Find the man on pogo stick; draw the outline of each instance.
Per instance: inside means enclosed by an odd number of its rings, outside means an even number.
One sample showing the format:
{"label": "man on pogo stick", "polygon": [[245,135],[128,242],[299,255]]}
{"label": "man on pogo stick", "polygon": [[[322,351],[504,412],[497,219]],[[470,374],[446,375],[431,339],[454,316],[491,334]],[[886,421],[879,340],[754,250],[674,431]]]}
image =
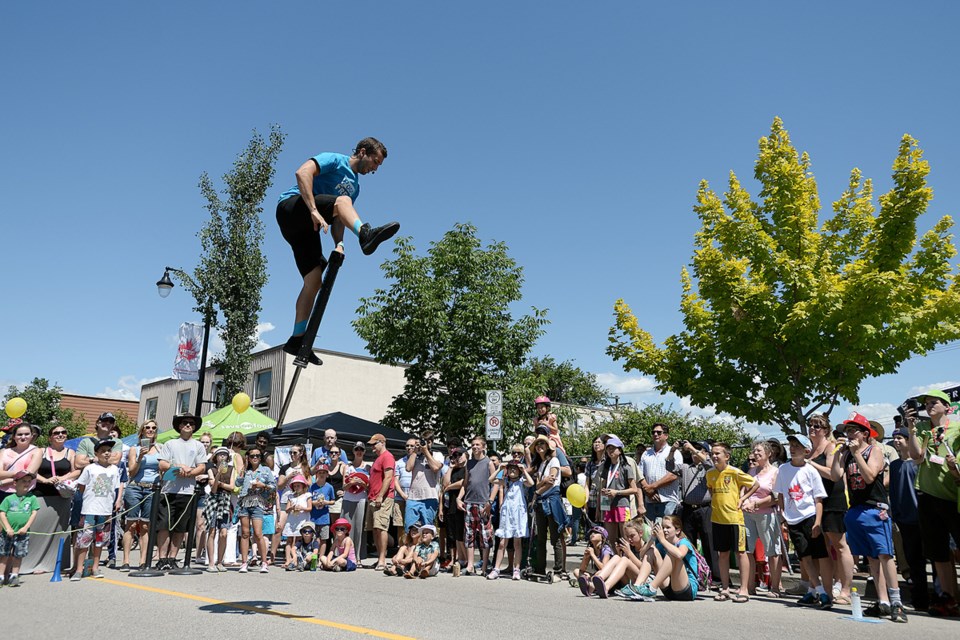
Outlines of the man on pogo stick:
{"label": "man on pogo stick", "polygon": [[[338,247],[342,242],[345,229],[351,229],[358,237],[362,253],[371,255],[381,243],[396,234],[400,226],[397,221],[373,228],[361,221],[354,205],[360,191],[358,176],[376,172],[387,156],[387,150],[379,140],[369,136],[358,143],[351,156],[325,152],[307,160],[296,172],[297,185],[289,189],[280,196],[276,216],[283,237],[292,247],[297,267],[303,279],[303,286],[296,302],[295,323],[293,333],[283,348],[286,353],[298,355],[314,303],[322,283],[322,275],[327,263],[321,248],[320,231],[331,234]],[[310,362],[317,365],[322,364],[315,354],[310,353]]]}

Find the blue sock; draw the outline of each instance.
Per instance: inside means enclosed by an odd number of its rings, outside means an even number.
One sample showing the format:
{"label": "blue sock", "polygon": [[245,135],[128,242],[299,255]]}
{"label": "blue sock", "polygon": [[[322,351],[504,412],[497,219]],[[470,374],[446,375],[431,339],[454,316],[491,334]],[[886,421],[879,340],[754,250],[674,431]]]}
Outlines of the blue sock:
{"label": "blue sock", "polygon": [[295,336],[303,335],[306,330],[308,322],[307,319],[299,322],[295,323],[293,333],[292,335]]}
{"label": "blue sock", "polygon": [[362,221],[358,218],[354,223],[352,229],[355,234],[359,237],[360,233],[360,230],[362,226]]}

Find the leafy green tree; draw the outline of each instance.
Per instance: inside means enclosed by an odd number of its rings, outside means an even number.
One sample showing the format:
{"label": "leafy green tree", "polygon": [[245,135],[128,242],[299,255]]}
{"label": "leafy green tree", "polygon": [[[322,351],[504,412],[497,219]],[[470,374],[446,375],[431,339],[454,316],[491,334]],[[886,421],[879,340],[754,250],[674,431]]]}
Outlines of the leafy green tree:
{"label": "leafy green tree", "polygon": [[20,418],[26,422],[36,425],[41,428],[41,435],[37,442],[38,446],[46,446],[49,429],[54,425],[64,426],[68,433],[68,439],[80,437],[86,433],[87,424],[83,417],[76,415],[74,411],[60,406],[62,395],[62,388],[57,385],[51,386],[48,380],[43,378],[35,378],[21,389],[15,386],[10,386],[4,399],[4,406],[10,398],[19,397],[24,399],[27,404],[27,412]]}
{"label": "leafy green tree", "polygon": [[592,425],[570,438],[565,438],[565,447],[570,455],[589,455],[592,450],[592,442],[599,435],[613,433],[623,441],[629,455],[633,455],[637,446],[642,445],[648,447],[652,445],[651,426],[656,423],[667,424],[670,430],[669,440],[672,444],[678,440],[725,442],[734,446],[734,460],[737,465],[745,459],[749,448],[745,446],[753,440],[739,421],[731,423],[689,414],[661,404],[652,404],[636,408],[628,407],[615,410],[613,420]]}
{"label": "leafy green tree", "polygon": [[122,438],[137,432],[138,426],[135,419],[131,418],[124,412],[120,411],[120,412],[115,413],[116,424],[120,431]]}
{"label": "leafy green tree", "polygon": [[574,421],[577,416],[573,409],[566,405],[597,406],[603,404],[607,392],[596,382],[596,376],[577,367],[570,361],[558,362],[552,357],[546,356],[541,358],[530,358],[523,365],[509,370],[497,387],[504,391],[504,442],[515,442],[531,431],[532,422],[536,415],[534,401],[537,396],[545,395],[552,400],[552,411],[557,414],[560,425]]}
{"label": "leafy green tree", "polygon": [[[278,126],[273,125],[267,142],[256,130],[244,151],[239,154],[231,171],[223,175],[224,189],[219,193],[208,174],[201,174],[199,187],[206,201],[209,218],[198,234],[201,242],[202,256],[192,278],[182,272],[174,274],[192,294],[197,304],[195,310],[210,321],[211,326],[220,326],[225,349],[221,367],[226,397],[231,397],[242,389],[248,377],[252,350],[256,344],[256,329],[261,308],[261,291],[267,280],[266,258],[261,249],[264,235],[261,217],[263,200],[272,183],[276,159],[282,148],[284,137]],[[223,316],[223,322],[219,322],[217,308]]]}
{"label": "leafy green tree", "polygon": [[393,400],[383,424],[415,432],[430,428],[446,436],[463,436],[483,431],[485,391],[494,388],[508,371],[520,365],[543,329],[546,312],[534,309],[530,315],[514,320],[508,307],[521,298],[522,270],[508,254],[506,245],[498,241],[482,247],[474,226],[460,223],[431,245],[426,255],[417,255],[410,238],[397,238],[393,257],[381,266],[390,284],[389,289],[377,289],[371,297],[361,299],[353,326],[379,363],[408,363],[404,391]]}
{"label": "leafy green tree", "polygon": [[895,372],[902,361],[960,336],[960,326],[953,311],[960,300],[955,270],[949,261],[955,256],[950,217],[944,216],[918,239],[917,222],[933,196],[925,181],[930,168],[914,138],[903,136],[893,168],[893,187],[874,206],[872,182],[853,168],[847,189],[833,205],[833,216],[820,224],[820,200],[808,155],[798,154],[778,117],[768,137],[761,138],[754,176],[760,185],[759,201],[753,199],[732,172],[723,200],[701,181],[695,209],[702,227],[695,237],[692,277],[685,267],[681,274],[684,329],[658,347],[622,299],[617,301],[608,354],[624,363],[624,368],[654,376],[660,390],[690,397],[692,401],[755,423],[779,425],[785,432],[806,431],[806,418],[815,411],[830,412],[840,399],[857,404],[860,383],[867,377]]}

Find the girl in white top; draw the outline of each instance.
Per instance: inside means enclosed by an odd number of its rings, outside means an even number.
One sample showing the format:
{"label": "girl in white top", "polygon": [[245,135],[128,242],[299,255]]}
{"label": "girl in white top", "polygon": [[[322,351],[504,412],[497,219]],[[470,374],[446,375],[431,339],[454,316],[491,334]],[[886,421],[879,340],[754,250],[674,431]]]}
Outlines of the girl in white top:
{"label": "girl in white top", "polygon": [[306,522],[310,521],[312,506],[312,496],[307,490],[307,482],[303,475],[295,475],[288,481],[292,494],[288,497],[286,506],[287,518],[282,534],[288,539],[285,552],[286,558],[284,568],[293,571],[296,567],[296,545],[300,536],[300,527]]}

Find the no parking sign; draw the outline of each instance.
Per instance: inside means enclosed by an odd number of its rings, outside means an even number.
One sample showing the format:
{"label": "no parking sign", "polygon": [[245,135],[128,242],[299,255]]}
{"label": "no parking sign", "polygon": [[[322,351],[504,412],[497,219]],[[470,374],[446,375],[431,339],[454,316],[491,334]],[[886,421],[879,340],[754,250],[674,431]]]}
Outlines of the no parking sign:
{"label": "no parking sign", "polygon": [[503,432],[502,425],[502,392],[498,390],[493,390],[486,393],[486,412],[485,435],[488,441],[492,440],[497,441],[501,440]]}

